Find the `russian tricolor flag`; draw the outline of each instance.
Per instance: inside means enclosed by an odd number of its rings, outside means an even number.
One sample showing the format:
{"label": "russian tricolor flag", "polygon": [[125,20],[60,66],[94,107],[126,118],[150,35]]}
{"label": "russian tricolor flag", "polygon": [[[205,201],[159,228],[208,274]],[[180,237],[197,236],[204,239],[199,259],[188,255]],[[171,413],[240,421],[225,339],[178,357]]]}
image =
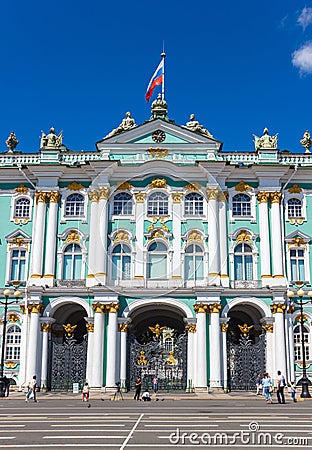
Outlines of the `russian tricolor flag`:
{"label": "russian tricolor flag", "polygon": [[160,85],[163,83],[164,71],[164,60],[162,59],[151,79],[148,85],[145,96],[147,102],[148,102],[152,95],[155,87]]}

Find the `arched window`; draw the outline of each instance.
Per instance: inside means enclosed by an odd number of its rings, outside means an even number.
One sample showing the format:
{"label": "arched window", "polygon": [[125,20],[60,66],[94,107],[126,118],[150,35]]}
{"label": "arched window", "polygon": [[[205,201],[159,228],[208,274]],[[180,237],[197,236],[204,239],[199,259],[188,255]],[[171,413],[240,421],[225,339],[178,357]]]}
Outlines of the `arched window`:
{"label": "arched window", "polygon": [[187,215],[203,215],[203,196],[197,193],[190,193],[185,196],[184,203],[184,214]]}
{"label": "arched window", "polygon": [[165,193],[161,192],[155,192],[150,195],[148,201],[148,210],[147,214],[150,215],[155,216],[159,216],[168,215],[168,197]]}
{"label": "arched window", "polygon": [[290,256],[291,276],[291,280],[294,281],[304,281],[305,279],[305,258],[304,249],[297,248],[299,249],[290,249]]}
{"label": "arched window", "polygon": [[147,278],[154,279],[167,278],[167,248],[165,244],[161,242],[152,242],[148,248],[147,271]]}
{"label": "arched window", "polygon": [[236,246],[234,252],[234,280],[253,280],[253,259],[252,250],[251,246],[245,243],[241,243]]}
{"label": "arched window", "polygon": [[301,218],[302,216],[302,202],[300,199],[294,198],[290,198],[287,203],[288,213],[288,217],[291,218]]}
{"label": "arched window", "polygon": [[15,204],[14,217],[17,218],[29,218],[30,216],[30,201],[28,198],[24,198],[24,197],[16,200]]}
{"label": "arched window", "polygon": [[[295,361],[298,362],[302,361],[302,353],[301,332],[301,324],[299,324],[294,327],[294,345]],[[304,327],[304,343],[305,357],[306,361],[310,359],[310,354],[309,349],[310,341],[309,334],[310,336],[309,330],[305,325]]]}
{"label": "arched window", "polygon": [[128,245],[123,244],[119,244],[113,249],[112,256],[112,280],[126,280],[130,279],[131,273],[131,251]]}
{"label": "arched window", "polygon": [[19,326],[17,325],[10,325],[7,330],[6,339],[6,346],[5,359],[8,360],[19,360],[20,358],[20,352],[21,334],[21,330]]}
{"label": "arched window", "polygon": [[75,217],[79,217],[84,216],[84,202],[85,200],[83,195],[78,193],[75,193],[70,195],[66,198],[65,207],[65,216]]}
{"label": "arched window", "polygon": [[14,249],[13,251],[12,249],[10,264],[11,264],[10,269],[10,281],[24,281],[26,278],[25,270],[26,264],[26,250],[24,249]]}
{"label": "arched window", "polygon": [[184,264],[184,271],[185,281],[192,280],[201,280],[204,278],[203,261],[203,252],[200,246],[196,244],[191,244],[185,249]]}
{"label": "arched window", "polygon": [[82,252],[81,248],[78,244],[72,243],[65,248],[63,256],[63,280],[78,280],[82,279]]}
{"label": "arched window", "polygon": [[251,200],[249,196],[245,194],[238,194],[234,196],[233,195],[232,204],[232,212],[233,216],[251,216]]}
{"label": "arched window", "polygon": [[131,195],[125,192],[122,192],[115,195],[113,205],[113,214],[116,215],[131,215],[132,213],[133,206],[132,197]]}

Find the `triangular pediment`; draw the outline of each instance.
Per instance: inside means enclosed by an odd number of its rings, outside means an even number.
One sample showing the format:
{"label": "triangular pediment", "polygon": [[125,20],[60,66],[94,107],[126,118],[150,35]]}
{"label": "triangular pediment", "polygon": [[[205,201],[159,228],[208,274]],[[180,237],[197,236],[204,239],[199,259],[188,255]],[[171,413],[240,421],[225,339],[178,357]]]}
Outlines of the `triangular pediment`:
{"label": "triangular pediment", "polygon": [[290,242],[291,242],[295,239],[301,239],[306,243],[307,243],[311,240],[311,236],[310,236],[303,232],[298,230],[296,230],[294,231],[285,237],[285,241],[289,243]]}
{"label": "triangular pediment", "polygon": [[14,240],[23,240],[26,242],[30,242],[31,240],[31,236],[30,236],[25,232],[22,230],[15,230],[6,236],[5,238],[7,242],[11,242]]}

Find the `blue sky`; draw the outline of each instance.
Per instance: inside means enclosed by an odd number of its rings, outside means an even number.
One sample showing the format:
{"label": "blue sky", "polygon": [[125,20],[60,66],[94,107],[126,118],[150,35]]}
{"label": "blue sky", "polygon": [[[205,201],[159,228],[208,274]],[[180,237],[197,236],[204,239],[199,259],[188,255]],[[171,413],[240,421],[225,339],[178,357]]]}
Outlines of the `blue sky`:
{"label": "blue sky", "polygon": [[279,148],[299,152],[304,152],[299,142],[306,128],[312,132],[311,102],[312,70],[312,2],[283,0],[254,2],[243,0],[221,0],[217,2],[174,0],[159,3],[142,1],[68,0],[49,2],[42,1],[6,0],[2,6],[0,25],[0,46],[1,52],[0,91],[1,107],[0,138],[1,152],[6,150],[4,142],[13,129],[20,142],[17,149],[26,152],[38,152],[41,130],[48,132],[52,124],[58,131],[63,130],[64,144],[72,150],[95,150],[94,143],[118,125],[128,109],[139,125],[150,117],[150,104],[146,104],[144,96],[148,81],[159,63],[164,39],[166,54],[166,98],[169,108],[169,117],[179,124],[185,124],[191,112],[219,140],[223,142],[225,151],[253,150],[253,134],[260,136],[265,126],[271,134],[279,133]]}

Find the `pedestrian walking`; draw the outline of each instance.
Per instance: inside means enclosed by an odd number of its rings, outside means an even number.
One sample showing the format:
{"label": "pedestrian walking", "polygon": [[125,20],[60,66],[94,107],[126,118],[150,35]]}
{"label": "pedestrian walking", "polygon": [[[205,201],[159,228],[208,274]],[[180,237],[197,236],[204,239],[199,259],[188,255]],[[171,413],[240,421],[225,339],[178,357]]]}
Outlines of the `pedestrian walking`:
{"label": "pedestrian walking", "polygon": [[277,378],[277,395],[278,403],[281,404],[285,404],[284,387],[285,389],[285,379],[280,370],[278,370],[277,373],[278,377]]}
{"label": "pedestrian walking", "polygon": [[273,386],[272,381],[268,373],[266,372],[263,377],[262,382],[262,384],[265,396],[266,402],[270,404],[273,403],[272,398]]}
{"label": "pedestrian walking", "polygon": [[262,390],[262,381],[261,374],[258,374],[257,378],[256,379],[256,395],[261,395],[260,390]]}
{"label": "pedestrian walking", "polygon": [[293,402],[297,402],[296,395],[296,387],[294,381],[291,381],[289,386],[290,388],[291,395],[292,399]]}
{"label": "pedestrian walking", "polygon": [[10,380],[5,376],[3,377],[4,387],[4,396],[9,397],[10,385]]}
{"label": "pedestrian walking", "polygon": [[25,401],[28,402],[29,399],[33,399],[34,402],[37,402],[36,394],[37,390],[37,384],[36,375],[34,375],[32,380],[29,382],[28,386],[28,390],[27,392]]}
{"label": "pedestrian walking", "polygon": [[134,400],[135,400],[139,401],[140,399],[140,395],[141,391],[142,383],[141,377],[137,377],[135,384],[135,393]]}
{"label": "pedestrian walking", "polygon": [[89,401],[89,396],[90,392],[88,383],[85,383],[82,390],[82,401],[87,402]]}
{"label": "pedestrian walking", "polygon": [[158,389],[158,378],[156,375],[153,379],[153,389],[155,394],[157,393]]}

